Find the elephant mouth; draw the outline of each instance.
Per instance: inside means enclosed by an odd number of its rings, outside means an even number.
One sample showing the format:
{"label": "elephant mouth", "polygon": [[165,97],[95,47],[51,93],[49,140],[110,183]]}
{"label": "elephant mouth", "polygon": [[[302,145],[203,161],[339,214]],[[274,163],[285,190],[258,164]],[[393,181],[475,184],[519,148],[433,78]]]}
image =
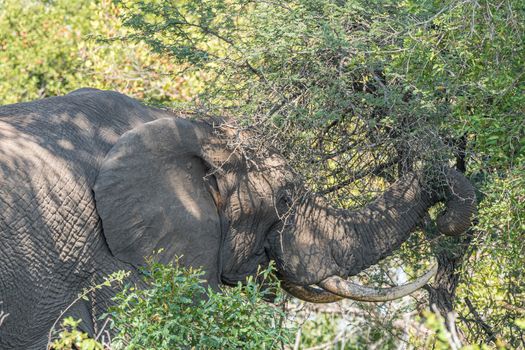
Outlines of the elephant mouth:
{"label": "elephant mouth", "polygon": [[266,250],[267,249],[261,249],[261,252],[253,255],[253,258],[236,265],[236,267],[226,269],[222,271],[220,278],[221,283],[228,286],[237,286],[239,282],[245,284],[248,278],[253,277],[257,278],[258,271],[267,267],[270,263],[270,258]]}
{"label": "elephant mouth", "polygon": [[238,277],[230,277],[226,275],[223,274],[221,277],[221,282],[222,284],[227,286],[234,287],[239,283],[237,282],[242,282],[246,280],[246,279],[249,275],[244,276],[244,278]]}
{"label": "elephant mouth", "polygon": [[[347,299],[366,302],[383,302],[395,300],[411,294],[425,285],[437,274],[438,266],[436,262],[423,275],[406,284],[385,288],[365,286],[352,282],[338,275],[334,275],[327,277],[316,283],[307,285],[302,285],[294,283],[288,280],[277,271],[276,273],[279,280],[281,288],[289,294],[304,301],[315,303],[330,303],[339,301],[343,299]],[[267,267],[271,260],[271,254],[269,250],[265,248],[258,261],[252,261],[248,264],[253,268],[227,272],[223,272],[220,277],[221,284],[231,287],[236,287],[240,283],[245,284],[250,277],[258,277],[259,268],[263,268]]]}
{"label": "elephant mouth", "polygon": [[[384,302],[398,299],[411,294],[425,285],[434,277],[437,272],[438,266],[436,262],[424,274],[410,282],[402,285],[386,288],[370,287],[357,284],[337,275],[333,275],[325,278],[316,283],[309,285],[302,285],[294,283],[288,280],[277,271],[277,276],[280,281],[281,288],[293,296],[308,302],[319,303],[329,303],[338,301],[344,299],[369,302]],[[233,287],[238,285],[238,283],[246,283],[248,277],[256,276],[260,267],[267,267],[272,259],[271,238],[264,243],[259,253],[252,255],[255,258],[238,265],[238,269],[230,269],[222,272],[220,279],[222,284]],[[280,233],[281,223],[270,227],[267,238]]]}

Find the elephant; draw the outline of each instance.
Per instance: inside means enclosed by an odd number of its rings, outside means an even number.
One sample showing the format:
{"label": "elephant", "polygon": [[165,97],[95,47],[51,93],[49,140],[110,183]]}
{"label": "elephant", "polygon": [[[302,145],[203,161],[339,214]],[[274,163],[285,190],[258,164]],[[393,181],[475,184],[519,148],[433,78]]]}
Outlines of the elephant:
{"label": "elephant", "polygon": [[347,279],[389,255],[407,239],[435,203],[445,202],[445,211],[437,220],[437,227],[442,234],[457,235],[469,228],[476,206],[474,188],[462,174],[446,167],[444,181],[425,182],[420,174],[410,173],[402,177],[371,203],[361,209],[350,211],[330,206],[325,197],[311,194],[283,156],[271,148],[250,156],[232,145],[231,139],[250,135],[237,132],[226,120],[216,117],[191,118],[166,110],[146,106],[134,99],[117,92],[83,88],[65,95],[0,107],[0,310],[6,315],[0,328],[0,349],[38,349],[46,346],[49,330],[64,309],[67,314],[82,318],[87,331],[94,335],[97,331],[97,317],[106,310],[113,291],[105,289],[95,291],[89,300],[70,305],[82,289],[93,285],[114,271],[131,270],[131,278],[138,279],[145,257],[156,251],[161,262],[169,263],[178,255],[185,266],[202,267],[208,285],[213,288],[234,284],[256,274],[257,269],[274,261],[283,288],[294,296],[310,302],[331,302],[346,298],[369,301],[391,300],[410,293],[424,285],[435,272],[435,267],[411,283],[390,289],[380,289],[352,284]]}

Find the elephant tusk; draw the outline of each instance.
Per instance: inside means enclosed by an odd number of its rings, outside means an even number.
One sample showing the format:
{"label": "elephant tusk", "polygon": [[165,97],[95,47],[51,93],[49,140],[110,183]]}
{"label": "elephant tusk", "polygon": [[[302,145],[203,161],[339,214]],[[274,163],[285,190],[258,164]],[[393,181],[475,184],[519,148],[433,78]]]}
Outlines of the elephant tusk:
{"label": "elephant tusk", "polygon": [[338,276],[331,276],[318,283],[319,286],[327,291],[342,297],[360,301],[375,302],[383,302],[398,299],[410,294],[422,287],[437,273],[438,265],[434,264],[426,273],[413,281],[404,285],[388,288],[379,288],[365,287],[346,280]]}
{"label": "elephant tusk", "polygon": [[316,287],[310,286],[302,286],[298,285],[285,281],[281,281],[281,287],[287,292],[293,296],[297,298],[308,302],[317,303],[329,303],[336,302],[343,299],[343,297],[334,294]]}

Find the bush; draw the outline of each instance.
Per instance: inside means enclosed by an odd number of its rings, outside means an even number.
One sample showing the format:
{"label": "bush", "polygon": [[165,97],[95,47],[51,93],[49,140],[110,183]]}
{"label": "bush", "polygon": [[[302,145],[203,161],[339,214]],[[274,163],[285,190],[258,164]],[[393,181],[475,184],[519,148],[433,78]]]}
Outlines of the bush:
{"label": "bush", "polygon": [[[113,299],[115,303],[102,318],[109,318],[109,326],[113,336],[110,344],[101,344],[98,339],[92,339],[76,329],[81,321],[67,318],[63,321],[59,337],[52,343],[53,349],[60,350],[78,349],[95,350],[108,348],[113,350],[124,349],[186,349],[276,349],[291,342],[292,329],[285,327],[285,312],[278,306],[283,300],[279,285],[273,276],[271,266],[258,274],[257,279],[249,278],[244,285],[240,283],[234,287],[226,287],[220,292],[205,287],[201,278],[204,272],[198,269],[186,268],[179,265],[177,261],[172,265],[163,265],[149,258],[147,266],[142,269],[142,283],[140,287],[133,285],[122,285],[124,273],[120,272],[110,276],[104,286],[116,281],[123,287]],[[274,303],[266,303],[263,298],[272,298]]]}
{"label": "bush", "polygon": [[118,41],[106,42],[97,41],[97,37],[108,38],[126,34],[118,17],[119,9],[108,0],[57,0],[53,1],[35,0],[1,0],[0,5],[0,84],[0,104],[6,104],[65,94],[75,89],[86,87],[115,90],[150,101],[159,102],[188,100],[196,81],[176,73],[180,67],[173,65],[170,60],[151,53],[144,43],[124,44]]}
{"label": "bush", "polygon": [[[171,58],[176,62],[202,70],[209,79],[201,98],[245,120],[255,121],[271,129],[269,133],[279,140],[293,143],[289,150],[303,165],[308,163],[312,178],[319,173],[319,164],[346,183],[352,180],[346,169],[350,168],[359,173],[385,163],[435,159],[434,150],[465,134],[471,149],[482,154],[492,165],[501,165],[525,153],[525,132],[522,116],[524,102],[523,58],[525,27],[525,11],[522,0],[505,0],[498,3],[454,0],[432,1],[294,0],[280,3],[243,0],[178,1],[174,2],[116,0],[120,7],[124,25],[131,29],[129,39],[146,41],[153,50]],[[328,185],[324,172],[314,180],[321,185]]]}
{"label": "bush", "polygon": [[[176,262],[172,265],[164,265],[149,259],[147,267],[142,270],[144,286],[125,286],[123,290],[117,294],[114,300],[116,304],[110,309],[111,325],[116,334],[112,342],[113,349],[142,349],[146,348],[165,349],[185,348],[210,349],[274,349],[290,341],[290,332],[283,324],[285,314],[278,306],[263,301],[269,292],[261,289],[254,279],[248,279],[245,285],[240,284],[232,288],[225,288],[221,293],[203,286],[202,270],[189,269],[182,267]],[[267,281],[271,290],[278,290],[278,286],[273,282],[269,282],[271,278],[270,269],[259,273],[260,280]],[[283,297],[279,293],[276,297],[277,302]]]}
{"label": "bush", "polygon": [[82,332],[77,329],[82,320],[76,320],[70,317],[68,317],[63,320],[62,325],[62,330],[59,335],[59,338],[53,341],[51,348],[54,350],[68,350],[72,349],[89,350],[104,350],[104,345],[94,339],[90,338],[87,334]]}
{"label": "bush", "polygon": [[466,322],[466,333],[470,342],[493,341],[497,340],[510,348],[519,348],[524,346],[523,318],[525,317],[525,303],[524,262],[523,257],[525,250],[525,168],[521,167],[498,174],[491,174],[489,179],[482,188],[485,197],[479,207],[477,231],[473,244],[475,251],[463,267],[464,282],[458,289],[459,304],[458,311]]}

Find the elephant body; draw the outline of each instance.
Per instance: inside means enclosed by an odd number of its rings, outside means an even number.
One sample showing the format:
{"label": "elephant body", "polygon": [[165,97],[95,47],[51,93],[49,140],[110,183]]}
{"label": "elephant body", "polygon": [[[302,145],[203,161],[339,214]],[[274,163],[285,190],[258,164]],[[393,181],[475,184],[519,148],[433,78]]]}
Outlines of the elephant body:
{"label": "elephant body", "polygon": [[[252,164],[227,142],[235,133],[215,118],[201,121],[178,118],[171,112],[148,107],[119,93],[92,89],[81,89],[64,96],[0,107],[0,311],[9,314],[0,326],[0,349],[40,349],[46,346],[49,330],[62,312],[82,318],[85,330],[92,334],[98,332],[96,318],[103,313],[111,297],[112,290],[103,289],[90,294],[89,300],[72,303],[83,289],[101,282],[104,277],[117,270],[131,270],[131,280],[138,280],[137,269],[147,256],[162,248],[160,260],[166,263],[182,254],[182,264],[203,268],[208,285],[232,284],[243,280],[274,258],[284,289],[308,301],[326,302],[352,296],[340,289],[331,287],[334,278],[351,276],[388,255],[403,242],[432,205],[438,201],[446,201],[448,210],[442,222],[446,234],[457,234],[467,228],[476,205],[472,187],[462,175],[450,170],[445,197],[427,194],[416,176],[403,178],[368,207],[354,213],[332,208],[321,198],[301,198],[301,183],[282,157],[270,150]],[[325,289],[310,288],[311,283]]]}
{"label": "elephant body", "polygon": [[[9,314],[0,328],[0,348],[44,348],[50,327],[59,315],[77,296],[82,289],[97,281],[100,276],[116,269],[129,267],[111,256],[103,236],[101,222],[97,212],[92,189],[104,156],[123,133],[156,117],[155,113],[129,98],[113,92],[99,93],[86,89],[61,97],[50,98],[35,102],[17,104],[0,108],[0,298],[2,311]],[[92,322],[91,306],[80,302],[71,312],[83,317],[88,325]]]}

